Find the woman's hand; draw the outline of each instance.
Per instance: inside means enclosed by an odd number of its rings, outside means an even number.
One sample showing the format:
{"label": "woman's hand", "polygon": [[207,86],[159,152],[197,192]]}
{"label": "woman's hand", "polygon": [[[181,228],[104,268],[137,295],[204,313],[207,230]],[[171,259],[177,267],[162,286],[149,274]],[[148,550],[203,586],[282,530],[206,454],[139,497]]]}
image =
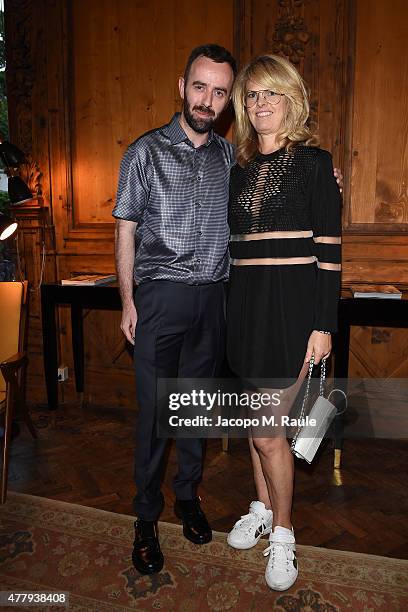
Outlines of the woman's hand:
{"label": "woman's hand", "polygon": [[337,168],[334,168],[334,175],[336,179],[337,183],[339,187],[340,193],[344,192],[343,191],[343,176],[341,170]]}
{"label": "woman's hand", "polygon": [[316,330],[314,330],[311,334],[308,341],[307,350],[305,358],[305,363],[309,363],[311,358],[314,352],[315,364],[316,366],[322,358],[327,358],[330,354],[332,347],[332,342],[331,335],[322,333]]}

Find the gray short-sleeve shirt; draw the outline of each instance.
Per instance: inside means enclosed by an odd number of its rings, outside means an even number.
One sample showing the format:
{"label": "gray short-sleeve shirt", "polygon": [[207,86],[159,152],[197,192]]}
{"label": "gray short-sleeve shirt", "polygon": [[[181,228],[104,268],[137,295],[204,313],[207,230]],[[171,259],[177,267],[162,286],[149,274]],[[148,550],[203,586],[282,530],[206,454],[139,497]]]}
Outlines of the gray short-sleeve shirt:
{"label": "gray short-sleeve shirt", "polygon": [[229,233],[227,218],[230,168],[235,162],[233,145],[214,132],[210,132],[208,142],[199,148],[193,146],[179,123],[179,114],[175,114],[169,124],[146,133],[129,146],[121,162],[116,204],[113,211],[114,217],[137,222],[136,239],[135,278],[136,284],[152,280],[169,280],[191,284],[204,284],[227,279],[229,266],[228,245]]}

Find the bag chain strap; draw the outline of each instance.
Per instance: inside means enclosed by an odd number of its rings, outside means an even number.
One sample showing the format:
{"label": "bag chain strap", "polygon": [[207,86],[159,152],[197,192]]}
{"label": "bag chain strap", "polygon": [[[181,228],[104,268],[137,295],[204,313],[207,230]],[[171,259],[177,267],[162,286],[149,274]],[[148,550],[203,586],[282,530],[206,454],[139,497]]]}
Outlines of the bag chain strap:
{"label": "bag chain strap", "polygon": [[[304,418],[305,413],[305,409],[307,402],[309,394],[310,386],[315,359],[314,354],[312,354],[309,364],[309,368],[308,372],[307,383],[305,394],[303,399],[301,411],[299,419],[300,424]],[[319,396],[324,396],[324,390],[326,374],[326,359],[322,359],[321,364],[321,369],[319,385]],[[291,449],[294,450],[296,443],[298,437],[302,429],[302,425],[299,424],[298,429],[295,435],[292,440]]]}

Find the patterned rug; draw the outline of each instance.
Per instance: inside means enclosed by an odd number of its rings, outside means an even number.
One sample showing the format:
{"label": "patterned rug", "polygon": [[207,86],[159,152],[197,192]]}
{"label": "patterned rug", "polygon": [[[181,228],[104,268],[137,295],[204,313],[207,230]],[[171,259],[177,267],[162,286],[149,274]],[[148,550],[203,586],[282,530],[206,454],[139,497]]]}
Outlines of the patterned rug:
{"label": "patterned rug", "polygon": [[[69,611],[95,612],[133,610],[198,612],[211,611],[243,611],[334,612],[338,611],[367,612],[382,610],[389,612],[402,612],[408,610],[408,561],[302,546],[298,546],[300,575],[295,585],[285,593],[272,592],[264,583],[264,571],[266,560],[261,554],[267,540],[261,541],[256,548],[249,551],[236,551],[227,546],[225,534],[215,533],[212,543],[202,547],[191,544],[183,537],[179,525],[160,523],[160,537],[166,565],[160,575],[140,576],[131,563],[131,544],[133,540],[133,521],[132,517],[61,502],[9,492],[7,503],[0,508],[0,590],[63,591],[70,593]],[[44,606],[28,608],[34,610],[64,609]]]}

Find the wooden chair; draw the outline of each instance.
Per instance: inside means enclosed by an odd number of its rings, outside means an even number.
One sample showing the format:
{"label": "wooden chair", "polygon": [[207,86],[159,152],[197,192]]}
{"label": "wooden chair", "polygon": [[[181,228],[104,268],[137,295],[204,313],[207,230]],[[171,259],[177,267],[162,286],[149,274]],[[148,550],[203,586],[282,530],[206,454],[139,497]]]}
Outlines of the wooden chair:
{"label": "wooden chair", "polygon": [[0,414],[4,413],[3,455],[0,504],[6,502],[10,442],[13,413],[16,407],[24,419],[33,437],[37,438],[37,434],[25,404],[24,383],[26,365],[28,360],[25,351],[25,336],[27,317],[27,292],[28,282],[0,282]]}

